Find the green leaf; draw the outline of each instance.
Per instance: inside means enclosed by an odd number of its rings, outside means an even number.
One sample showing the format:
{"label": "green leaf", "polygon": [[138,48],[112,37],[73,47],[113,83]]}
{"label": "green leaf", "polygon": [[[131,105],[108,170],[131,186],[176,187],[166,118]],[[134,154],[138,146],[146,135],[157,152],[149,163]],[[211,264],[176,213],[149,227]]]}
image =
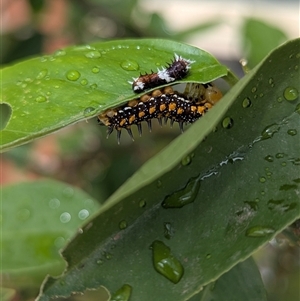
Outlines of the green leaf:
{"label": "green leaf", "polygon": [[2,91],[0,103],[4,103],[10,106],[12,113],[6,126],[0,133],[1,150],[3,151],[47,134],[73,123],[96,116],[106,109],[120,105],[136,97],[128,81],[142,73],[161,68],[171,61],[175,53],[184,57],[195,61],[191,66],[190,74],[179,82],[198,82],[203,83],[211,81],[227,74],[227,69],[218,63],[216,59],[206,52],[197,48],[184,44],[167,40],[147,39],[143,40],[130,40],[114,41],[82,46],[72,47],[58,51],[52,55],[25,61],[1,70],[2,80]]}
{"label": "green leaf", "polygon": [[245,261],[238,264],[229,271],[220,277],[217,281],[213,282],[204,288],[201,292],[190,299],[189,301],[223,301],[225,297],[226,300],[235,301],[241,301],[239,300],[248,301],[266,301],[267,297],[265,289],[258,269],[253,259],[251,257]]}
{"label": "green leaf", "polygon": [[251,68],[255,66],[273,49],[288,39],[286,35],[283,31],[278,28],[259,20],[251,18],[245,20],[242,30],[243,53],[245,53],[248,62],[248,66]]}
{"label": "green leaf", "polygon": [[56,274],[61,273],[65,266],[64,262],[60,256],[59,251],[70,239],[88,216],[94,213],[100,207],[90,196],[76,188],[58,182],[47,180],[23,183],[4,187],[1,193],[2,228],[1,234],[2,244],[2,256],[6,259],[2,261],[2,272],[9,276],[2,279],[4,284],[10,281],[15,285],[17,284],[23,287],[33,283],[36,287],[48,272]]}
{"label": "green leaf", "polygon": [[[134,175],[107,201],[91,224],[83,228],[83,234],[73,240],[63,254],[68,263],[68,271],[58,279],[50,278],[46,281],[38,301],[49,300],[51,296],[68,296],[74,292],[82,292],[87,288],[96,288],[102,285],[115,292],[124,284],[132,286],[131,300],[187,300],[200,291],[202,287],[215,280],[235,265],[246,258],[300,216],[299,191],[299,97],[297,93],[299,74],[299,55],[300,39],[289,42],[277,49],[229,91],[217,105],[160,153],[149,161]],[[183,266],[185,274],[176,285],[154,269],[151,246],[154,241],[161,241],[169,251]],[[193,198],[193,202],[181,208],[163,208],[162,202],[175,194],[179,197]],[[194,190],[195,185],[190,185],[191,181],[199,181],[198,190]],[[186,187],[191,187],[191,193],[187,194]]]}

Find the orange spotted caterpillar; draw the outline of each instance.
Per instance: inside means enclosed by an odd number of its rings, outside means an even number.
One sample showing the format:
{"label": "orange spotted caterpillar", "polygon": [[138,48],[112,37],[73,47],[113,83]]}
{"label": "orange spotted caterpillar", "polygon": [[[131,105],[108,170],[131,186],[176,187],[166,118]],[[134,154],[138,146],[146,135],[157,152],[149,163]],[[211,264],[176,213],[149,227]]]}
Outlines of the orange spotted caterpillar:
{"label": "orange spotted caterpillar", "polygon": [[151,123],[152,119],[157,119],[160,125],[162,125],[162,119],[166,122],[169,118],[171,123],[177,122],[182,133],[183,131],[183,125],[195,122],[198,119],[204,114],[217,102],[221,99],[222,95],[218,88],[210,83],[205,84],[187,84],[185,91],[181,93],[174,91],[172,87],[168,86],[164,88],[155,90],[136,99],[131,100],[124,105],[117,108],[109,109],[98,116],[99,123],[103,124],[108,127],[107,138],[116,129],[118,145],[120,142],[121,130],[125,128],[133,141],[133,135],[131,129],[131,125],[136,125],[140,136],[142,132],[141,122],[146,121],[151,132]]}

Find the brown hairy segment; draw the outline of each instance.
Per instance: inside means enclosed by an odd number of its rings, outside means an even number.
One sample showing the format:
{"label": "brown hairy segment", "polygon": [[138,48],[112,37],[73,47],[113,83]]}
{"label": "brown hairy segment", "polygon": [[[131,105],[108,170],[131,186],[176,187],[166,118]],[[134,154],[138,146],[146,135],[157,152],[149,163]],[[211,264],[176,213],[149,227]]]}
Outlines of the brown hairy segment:
{"label": "brown hairy segment", "polygon": [[116,129],[118,145],[120,142],[121,130],[125,128],[133,141],[133,135],[131,129],[131,125],[137,125],[140,137],[142,134],[142,129],[141,122],[146,121],[151,132],[152,119],[157,119],[161,126],[164,119],[165,123],[170,120],[171,124],[177,122],[182,133],[183,131],[183,125],[195,122],[202,116],[216,103],[221,99],[222,95],[218,88],[210,83],[207,84],[187,84],[184,93],[175,92],[171,86],[155,90],[136,99],[131,100],[124,105],[120,107],[107,110],[98,116],[99,123],[108,126],[107,137]]}
{"label": "brown hairy segment", "polygon": [[191,65],[194,61],[184,58],[174,53],[174,58],[171,63],[167,63],[168,67],[162,68],[162,70],[158,69],[158,72],[154,73],[153,70],[149,75],[148,73],[144,74],[140,74],[140,76],[136,78],[133,78],[133,82],[129,81],[132,86],[132,88],[135,93],[139,93],[146,90],[157,87],[161,85],[175,81],[184,78],[188,73]]}

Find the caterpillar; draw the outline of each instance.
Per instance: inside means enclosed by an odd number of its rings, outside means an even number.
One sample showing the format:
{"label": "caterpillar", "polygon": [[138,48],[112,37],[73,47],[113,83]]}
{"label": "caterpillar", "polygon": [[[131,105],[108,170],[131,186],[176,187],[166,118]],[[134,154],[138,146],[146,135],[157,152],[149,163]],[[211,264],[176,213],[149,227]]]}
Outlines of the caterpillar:
{"label": "caterpillar", "polygon": [[133,78],[133,82],[129,81],[132,86],[133,92],[139,93],[152,88],[165,84],[184,78],[188,74],[191,64],[195,62],[188,59],[185,59],[175,53],[174,58],[172,62],[168,64],[168,67],[162,68],[162,70],[158,69],[158,72],[149,74],[143,74],[145,75],[140,74],[140,76],[136,78]]}
{"label": "caterpillar", "polygon": [[131,100],[124,105],[117,108],[109,109],[98,116],[99,123],[108,127],[107,134],[107,139],[115,129],[117,133],[117,141],[120,145],[121,130],[125,128],[133,141],[134,139],[131,129],[131,125],[136,125],[140,136],[142,135],[142,129],[141,122],[146,121],[151,132],[152,119],[157,119],[161,126],[164,118],[165,124],[169,118],[172,125],[176,121],[179,125],[180,131],[183,132],[183,125],[195,122],[211,108],[215,103],[219,101],[222,95],[218,88],[209,82],[208,84],[187,84],[184,93],[175,92],[171,86],[155,90],[150,94],[146,94],[136,99]]}

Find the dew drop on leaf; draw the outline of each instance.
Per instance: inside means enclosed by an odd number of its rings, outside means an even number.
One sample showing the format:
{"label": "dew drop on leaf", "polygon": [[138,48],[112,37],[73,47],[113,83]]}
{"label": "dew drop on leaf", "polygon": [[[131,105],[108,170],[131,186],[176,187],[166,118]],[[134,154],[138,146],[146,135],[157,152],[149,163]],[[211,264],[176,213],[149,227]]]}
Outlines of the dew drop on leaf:
{"label": "dew drop on leaf", "polygon": [[99,51],[95,50],[94,51],[90,51],[85,54],[85,55],[87,58],[91,58],[96,59],[101,57],[101,53]]}
{"label": "dew drop on leaf", "polygon": [[42,79],[48,74],[48,70],[47,69],[43,69],[43,70],[39,72],[39,73],[36,77],[36,79]]}
{"label": "dew drop on leaf", "polygon": [[54,54],[55,57],[62,56],[66,55],[66,51],[62,49],[58,49],[60,50],[56,50]]}
{"label": "dew drop on leaf", "polygon": [[79,219],[84,220],[89,216],[89,211],[87,209],[83,209],[79,211],[78,215]]}
{"label": "dew drop on leaf", "polygon": [[287,131],[288,135],[293,136],[297,135],[297,130],[295,129],[290,129]]}
{"label": "dew drop on leaf", "polygon": [[259,181],[262,183],[265,183],[266,182],[266,178],[264,177],[260,177]]}
{"label": "dew drop on leaf", "polygon": [[273,156],[269,155],[267,155],[264,159],[269,162],[273,162],[274,160]]}
{"label": "dew drop on leaf", "polygon": [[70,213],[66,212],[65,212],[61,214],[60,217],[60,221],[63,223],[67,223],[71,220],[71,216]]}
{"label": "dew drop on leaf", "polygon": [[47,101],[47,98],[44,96],[40,95],[36,97],[35,101],[38,103],[42,103]]}
{"label": "dew drop on leaf", "polygon": [[299,94],[298,90],[296,88],[292,87],[288,87],[284,90],[284,94],[283,95],[285,99],[289,101],[293,101],[296,100]]}
{"label": "dew drop on leaf", "polygon": [[81,85],[84,86],[88,84],[88,80],[86,79],[82,79],[80,82]]}
{"label": "dew drop on leaf", "polygon": [[246,236],[253,237],[262,237],[266,236],[275,232],[275,230],[273,228],[264,226],[253,226],[255,227],[248,228],[246,231]]}
{"label": "dew drop on leaf", "polygon": [[142,208],[146,206],[146,201],[145,200],[141,200],[139,203],[139,207]]}
{"label": "dew drop on leaf", "polygon": [[123,230],[127,228],[127,222],[124,220],[122,220],[119,224],[119,229]]}
{"label": "dew drop on leaf", "polygon": [[170,248],[160,241],[154,241],[152,245],[153,264],[156,271],[162,275],[175,284],[179,282],[182,277],[184,273],[184,269],[182,265],[178,259],[172,254]]}
{"label": "dew drop on leaf", "polygon": [[189,181],[186,186],[182,189],[173,193],[173,194],[166,196],[166,197],[162,203],[162,207],[166,208],[180,208],[186,205],[191,203],[195,200],[199,190],[200,186],[200,181],[199,177],[195,177],[190,180]]}
{"label": "dew drop on leaf", "polygon": [[124,61],[120,64],[123,69],[127,71],[135,71],[139,70],[139,65],[136,61],[130,60],[126,60]]}
{"label": "dew drop on leaf", "polygon": [[131,285],[125,284],[113,294],[110,300],[111,301],[129,301],[131,295],[132,289]]}
{"label": "dew drop on leaf", "polygon": [[93,73],[95,74],[99,73],[100,69],[97,67],[93,67],[92,70]]}
{"label": "dew drop on leaf", "polygon": [[80,77],[81,75],[79,71],[75,70],[71,70],[67,72],[66,76],[68,80],[73,81],[77,81]]}
{"label": "dew drop on leaf", "polygon": [[273,135],[279,131],[280,127],[278,124],[274,123],[274,124],[268,126],[262,131],[261,136],[261,140],[265,140],[273,137]]}
{"label": "dew drop on leaf", "polygon": [[223,128],[228,129],[232,128],[234,123],[232,118],[228,117],[225,117],[222,122],[222,124]]}
{"label": "dew drop on leaf", "polygon": [[251,101],[248,97],[244,99],[242,103],[243,108],[248,108],[252,106],[252,102]]}
{"label": "dew drop on leaf", "polygon": [[190,155],[185,156],[181,161],[181,163],[184,167],[185,166],[189,165],[192,161],[192,156]]}
{"label": "dew drop on leaf", "polygon": [[50,200],[48,204],[50,205],[48,206],[52,209],[55,209],[59,208],[60,204],[60,200],[56,198],[54,198]]}
{"label": "dew drop on leaf", "polygon": [[95,112],[95,108],[93,107],[88,107],[84,109],[84,113],[83,113],[85,117],[92,116]]}

